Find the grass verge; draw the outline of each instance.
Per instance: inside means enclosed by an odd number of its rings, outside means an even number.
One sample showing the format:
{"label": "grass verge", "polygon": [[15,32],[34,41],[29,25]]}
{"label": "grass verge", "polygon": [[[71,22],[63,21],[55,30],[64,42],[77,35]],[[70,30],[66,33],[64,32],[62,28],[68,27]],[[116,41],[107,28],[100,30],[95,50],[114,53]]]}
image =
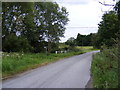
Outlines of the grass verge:
{"label": "grass verge", "polygon": [[115,55],[116,53],[116,49],[107,49],[102,52],[98,53],[93,56],[93,59],[91,69],[93,80],[93,87],[96,88],[117,88],[118,86],[118,61],[115,56],[117,55]]}
{"label": "grass verge", "polygon": [[79,49],[81,48],[77,49],[80,50],[76,52],[62,53],[56,54],[52,54],[48,55],[48,56],[43,53],[35,53],[37,54],[31,53],[5,53],[5,51],[2,55],[2,78],[4,79],[15,75],[25,71],[39,67],[47,64],[50,63],[54,62],[58,60],[72,56],[81,54],[89,51],[93,51],[93,50],[91,47],[84,50]]}

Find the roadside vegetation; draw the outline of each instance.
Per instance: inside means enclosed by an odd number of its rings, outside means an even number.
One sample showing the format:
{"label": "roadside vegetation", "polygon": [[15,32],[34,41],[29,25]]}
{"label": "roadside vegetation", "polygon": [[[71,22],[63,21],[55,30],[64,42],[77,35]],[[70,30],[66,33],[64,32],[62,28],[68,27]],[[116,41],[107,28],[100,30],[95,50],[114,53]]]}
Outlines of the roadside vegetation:
{"label": "roadside vegetation", "polygon": [[[59,54],[52,53],[48,55],[47,55],[44,53],[19,53],[15,52],[7,53],[2,53],[3,56],[2,61],[2,70],[3,78],[6,78],[14,75],[25,71],[28,70],[39,67],[43,65],[44,65],[54,62],[58,60],[72,56],[77,55],[90,51],[95,50],[91,47],[87,47],[88,48],[85,51],[80,49],[80,48],[76,50],[79,50],[75,52],[74,51],[63,53],[57,53]],[[82,48],[86,48],[86,47],[82,47]]]}
{"label": "roadside vegetation", "polygon": [[117,88],[118,86],[119,81],[118,76],[118,59],[115,57],[117,56],[116,53],[117,52],[115,48],[113,49],[106,49],[103,51],[99,53],[97,53],[97,54],[93,56],[93,61],[91,69],[93,77],[93,84],[94,88]]}
{"label": "roadside vegetation", "polygon": [[64,57],[71,56],[72,56],[72,53],[63,54],[59,54],[55,55],[55,51],[61,51],[58,46],[59,46],[59,42],[61,37],[64,37],[65,27],[67,24],[69,20],[68,17],[68,13],[65,7],[61,7],[55,2],[3,2],[2,5],[2,50],[3,54],[2,63],[2,67],[3,77],[15,74],[19,72],[25,71],[25,70],[36,67],[40,65],[54,61]]}
{"label": "roadside vegetation", "polygon": [[22,72],[50,63],[54,62],[61,59],[75,55],[81,54],[87,52],[100,49],[101,52],[94,55],[91,69],[92,73],[93,81],[93,87],[98,88],[115,88],[120,87],[119,77],[120,75],[119,73],[120,69],[118,64],[120,63],[120,1],[115,5],[114,10],[107,12],[105,12],[102,18],[102,20],[99,24],[98,31],[97,33],[92,33],[88,35],[83,35],[79,33],[78,32],[77,38],[72,37],[68,39],[65,43],[59,43],[61,37],[64,37],[65,27],[67,24],[69,20],[68,16],[69,14],[66,9],[65,7],[59,7],[58,3],[52,2],[3,2],[2,5],[2,60],[2,70],[3,78],[6,78],[10,76],[10,77]]}
{"label": "roadside vegetation", "polygon": [[97,53],[98,54],[93,55],[93,59],[91,69],[93,81],[93,88],[120,88],[120,77],[119,79],[120,73],[120,66],[119,68],[120,60],[120,1],[118,1],[113,11],[110,11],[104,14],[102,18],[102,20],[99,24],[98,34],[97,32],[94,37],[94,41],[93,43],[94,47],[99,48],[101,52]]}
{"label": "roadside vegetation", "polygon": [[[84,37],[81,39],[83,40],[82,47],[80,47],[81,43],[82,42],[77,42],[77,44],[73,42],[63,43],[59,43],[61,37],[64,37],[65,27],[67,24],[69,20],[68,16],[69,14],[66,9],[65,7],[61,7],[55,2],[7,2],[3,2],[2,5],[2,57],[2,68],[3,78],[17,74],[27,70],[41,66],[61,59],[75,55],[76,55],[94,50],[91,43],[91,36],[92,34],[87,36],[85,35],[78,35],[78,37],[81,41],[80,37]],[[90,41],[89,42],[88,44],[86,40]],[[90,40],[87,39],[90,37]],[[88,46],[89,47],[84,47],[84,46]],[[79,41],[78,39],[75,41]]]}

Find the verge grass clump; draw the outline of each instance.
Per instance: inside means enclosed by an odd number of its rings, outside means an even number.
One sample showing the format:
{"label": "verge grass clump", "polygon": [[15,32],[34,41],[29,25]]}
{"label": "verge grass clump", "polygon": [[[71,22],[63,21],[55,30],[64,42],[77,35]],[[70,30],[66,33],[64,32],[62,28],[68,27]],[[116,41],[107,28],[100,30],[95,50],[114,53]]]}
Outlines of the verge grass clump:
{"label": "verge grass clump", "polygon": [[115,56],[115,55],[117,51],[117,49],[115,48],[111,49],[106,49],[101,52],[94,55],[93,58],[91,69],[92,73],[93,81],[93,87],[98,88],[117,88],[118,86],[118,61]]}

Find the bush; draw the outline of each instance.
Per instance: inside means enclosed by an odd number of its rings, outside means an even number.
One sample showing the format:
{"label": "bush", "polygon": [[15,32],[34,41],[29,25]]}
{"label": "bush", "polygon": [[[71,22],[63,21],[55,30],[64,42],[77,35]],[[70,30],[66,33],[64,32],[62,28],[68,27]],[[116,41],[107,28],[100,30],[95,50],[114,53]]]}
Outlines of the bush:
{"label": "bush", "polygon": [[97,54],[93,56],[93,60],[91,69],[93,78],[93,86],[96,88],[117,88],[118,86],[118,61],[115,56],[117,49],[115,48],[111,49],[107,49],[102,51],[103,52],[97,53]]}
{"label": "bush", "polygon": [[5,37],[2,41],[3,46],[2,44],[3,47],[3,51],[6,52],[23,52],[21,51],[26,52],[30,52],[28,51],[32,50],[32,48],[29,43],[28,40],[22,37],[17,37],[17,36],[13,34],[9,34],[11,35],[5,36]]}
{"label": "bush", "polygon": [[73,46],[69,46],[68,49],[70,52],[77,52],[81,50]]}

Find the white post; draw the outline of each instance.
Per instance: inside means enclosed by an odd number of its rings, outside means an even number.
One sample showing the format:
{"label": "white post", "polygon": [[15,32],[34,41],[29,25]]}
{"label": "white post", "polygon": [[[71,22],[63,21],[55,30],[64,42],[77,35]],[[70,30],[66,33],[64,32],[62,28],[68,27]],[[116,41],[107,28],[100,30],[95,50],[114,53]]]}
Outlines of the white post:
{"label": "white post", "polygon": [[56,54],[59,52],[55,51]]}

